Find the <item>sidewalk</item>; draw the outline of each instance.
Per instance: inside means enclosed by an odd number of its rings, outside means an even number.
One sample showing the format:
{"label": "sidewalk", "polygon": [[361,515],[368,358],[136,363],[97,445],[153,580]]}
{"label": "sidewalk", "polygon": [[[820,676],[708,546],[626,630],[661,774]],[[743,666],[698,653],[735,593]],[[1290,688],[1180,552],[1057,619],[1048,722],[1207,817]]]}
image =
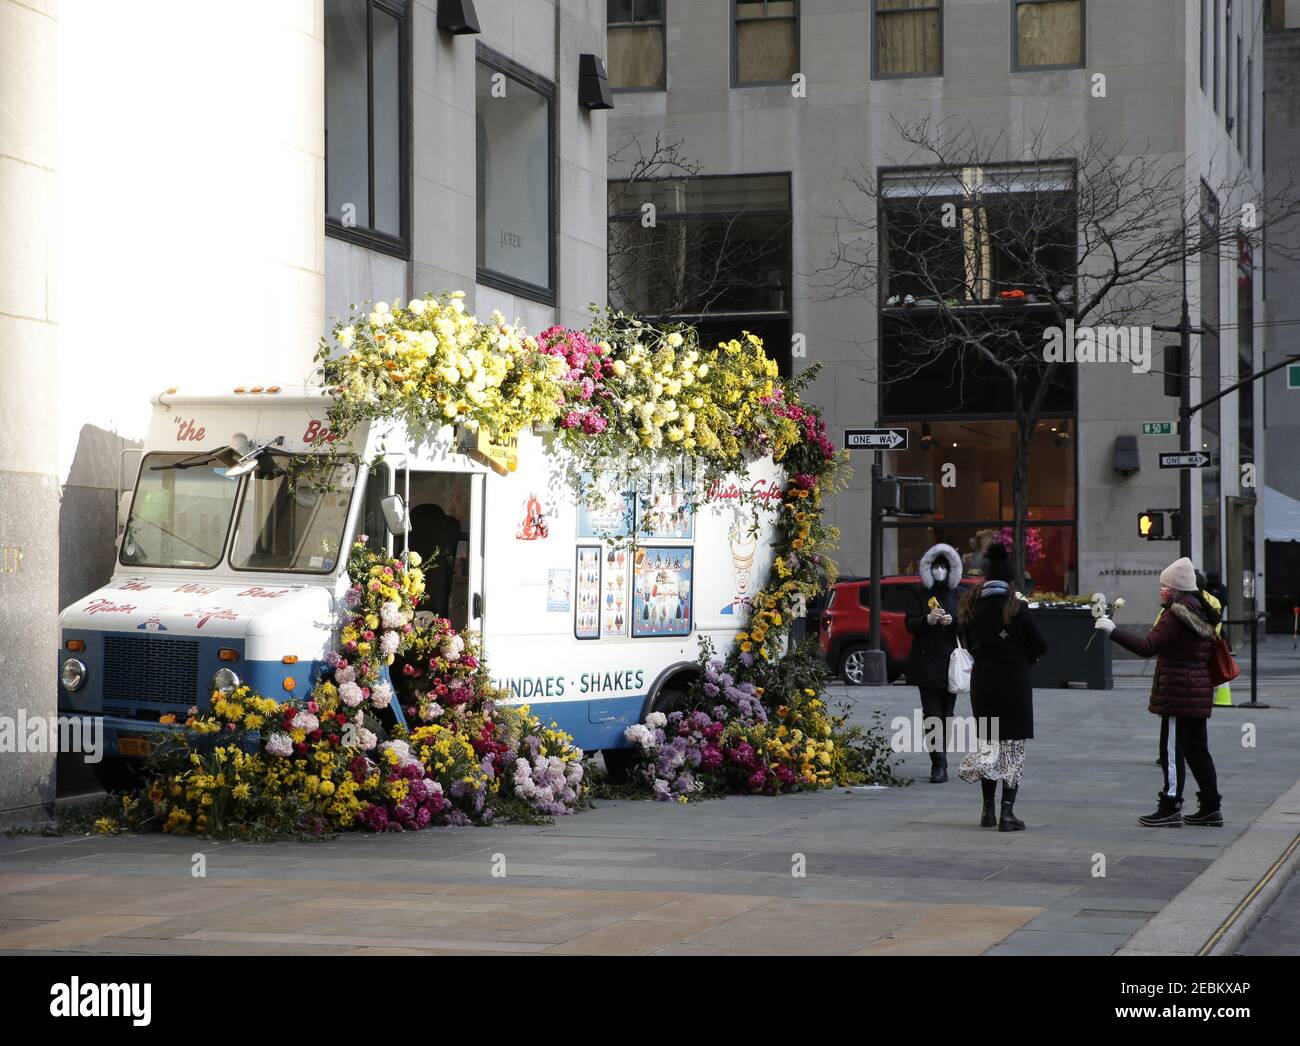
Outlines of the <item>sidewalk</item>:
{"label": "sidewalk", "polygon": [[[322,844],[222,844],[179,838],[0,838],[0,952],[291,953],[358,952],[496,953],[1110,954],[1190,884],[1297,779],[1300,724],[1296,686],[1270,675],[1259,695],[1272,709],[1215,711],[1209,729],[1228,821],[1224,829],[1145,829],[1135,819],[1155,806],[1157,720],[1145,711],[1148,680],[1124,675],[1114,691],[1051,690],[1036,695],[1036,728],[1017,811],[1029,830],[1006,834],[978,828],[979,789],[956,779],[940,787],[921,780],[907,788],[845,790],[775,798],[735,798],[683,806],[649,802],[609,802],[552,826],[433,830],[406,835],[350,836]],[[850,700],[855,720],[868,722],[873,709],[910,717],[916,691],[902,685],[876,689],[833,688],[832,697]],[[905,771],[928,774],[925,756],[908,756]],[[1257,747],[1242,747],[1242,726],[1256,727]],[[192,878],[193,856],[206,857],[206,878]]]}

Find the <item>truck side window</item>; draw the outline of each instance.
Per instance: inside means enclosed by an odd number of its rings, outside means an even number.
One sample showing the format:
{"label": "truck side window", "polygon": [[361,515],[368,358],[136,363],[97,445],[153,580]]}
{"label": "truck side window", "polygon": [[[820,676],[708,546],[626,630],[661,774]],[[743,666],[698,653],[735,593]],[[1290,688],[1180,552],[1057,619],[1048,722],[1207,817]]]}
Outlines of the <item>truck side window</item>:
{"label": "truck side window", "polygon": [[389,535],[381,504],[382,499],[388,495],[391,484],[392,468],[385,462],[380,462],[365,473],[365,487],[362,509],[358,517],[357,531],[358,535],[367,535],[367,547],[378,553],[387,552]]}

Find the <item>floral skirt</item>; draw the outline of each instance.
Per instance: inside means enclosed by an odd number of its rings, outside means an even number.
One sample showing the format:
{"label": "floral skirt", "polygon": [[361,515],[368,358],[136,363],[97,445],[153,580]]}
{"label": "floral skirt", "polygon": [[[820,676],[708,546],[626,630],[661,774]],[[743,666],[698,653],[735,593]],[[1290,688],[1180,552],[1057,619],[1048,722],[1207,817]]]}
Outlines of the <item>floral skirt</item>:
{"label": "floral skirt", "polygon": [[980,742],[976,751],[966,755],[959,766],[958,775],[961,779],[975,784],[982,779],[1003,781],[1008,787],[1018,788],[1022,776],[1025,757],[1025,740],[1010,740],[998,742]]}

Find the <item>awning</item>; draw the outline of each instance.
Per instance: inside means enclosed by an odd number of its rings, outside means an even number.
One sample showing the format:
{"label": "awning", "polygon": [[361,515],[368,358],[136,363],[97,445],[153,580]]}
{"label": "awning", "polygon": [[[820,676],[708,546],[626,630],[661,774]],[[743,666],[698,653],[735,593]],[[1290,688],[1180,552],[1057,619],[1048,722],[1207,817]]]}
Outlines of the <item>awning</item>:
{"label": "awning", "polygon": [[1300,541],[1300,501],[1266,485],[1263,499],[1264,507],[1265,541]]}

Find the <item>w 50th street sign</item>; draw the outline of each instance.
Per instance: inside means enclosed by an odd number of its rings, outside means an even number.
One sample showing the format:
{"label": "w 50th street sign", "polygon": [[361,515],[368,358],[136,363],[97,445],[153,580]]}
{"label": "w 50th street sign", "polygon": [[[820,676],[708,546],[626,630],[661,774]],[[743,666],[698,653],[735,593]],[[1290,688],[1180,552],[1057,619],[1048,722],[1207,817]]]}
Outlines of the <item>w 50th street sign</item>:
{"label": "w 50th street sign", "polygon": [[857,449],[886,450],[907,449],[909,429],[904,428],[886,428],[882,429],[845,429],[845,449],[852,450]]}
{"label": "w 50th street sign", "polygon": [[1198,451],[1189,453],[1160,453],[1159,458],[1159,468],[1164,469],[1202,468],[1210,464],[1212,459],[1209,455]]}

